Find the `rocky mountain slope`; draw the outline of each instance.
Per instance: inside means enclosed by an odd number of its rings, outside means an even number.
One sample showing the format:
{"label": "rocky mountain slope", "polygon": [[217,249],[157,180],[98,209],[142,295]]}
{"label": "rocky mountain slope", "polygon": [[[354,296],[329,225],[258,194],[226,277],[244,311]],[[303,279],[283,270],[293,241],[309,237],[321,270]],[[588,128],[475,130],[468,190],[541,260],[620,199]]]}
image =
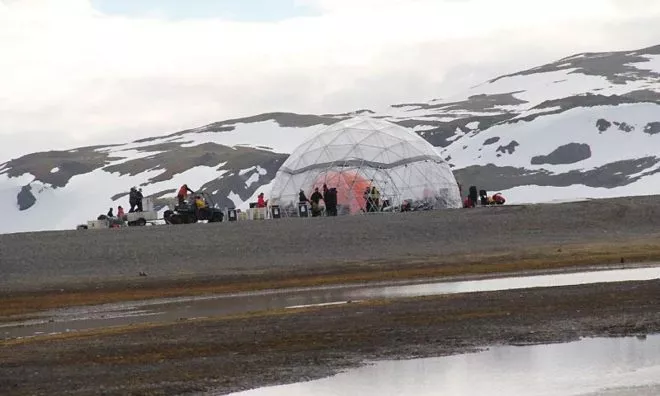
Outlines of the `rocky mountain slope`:
{"label": "rocky mountain slope", "polygon": [[68,228],[126,202],[129,187],[141,186],[146,194],[160,199],[173,196],[177,187],[185,182],[212,195],[219,206],[245,207],[261,191],[266,192],[279,166],[299,143],[326,125],[356,115],[383,118],[414,130],[436,147],[453,167],[457,178],[464,186],[475,184],[490,191],[501,191],[513,202],[533,202],[660,193],[660,46],[633,51],[579,54],[546,65],[499,77],[471,89],[459,96],[419,103],[396,104],[382,111],[361,110],[348,114],[305,115],[289,113],[273,113],[219,122],[198,128],[124,144],[35,153],[0,164],[0,201],[8,219],[0,227],[0,232]]}

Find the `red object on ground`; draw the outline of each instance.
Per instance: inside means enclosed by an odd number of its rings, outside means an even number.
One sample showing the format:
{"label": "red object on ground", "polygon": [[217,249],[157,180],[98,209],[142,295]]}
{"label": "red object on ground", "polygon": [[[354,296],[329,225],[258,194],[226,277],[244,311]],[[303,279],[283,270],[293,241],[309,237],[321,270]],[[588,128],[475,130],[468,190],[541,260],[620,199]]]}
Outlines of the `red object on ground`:
{"label": "red object on ground", "polygon": [[494,194],[492,198],[495,203],[501,205],[505,203],[506,201],[506,199],[499,193],[495,194]]}

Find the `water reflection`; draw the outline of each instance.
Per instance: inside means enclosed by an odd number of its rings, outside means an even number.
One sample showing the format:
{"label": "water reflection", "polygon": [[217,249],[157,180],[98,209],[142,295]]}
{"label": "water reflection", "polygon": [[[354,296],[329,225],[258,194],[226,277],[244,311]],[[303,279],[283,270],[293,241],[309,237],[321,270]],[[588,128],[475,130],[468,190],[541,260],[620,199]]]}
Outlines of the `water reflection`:
{"label": "water reflection", "polygon": [[572,343],[517,347],[505,346],[492,348],[484,352],[439,358],[380,362],[317,381],[259,389],[232,394],[236,396],[296,396],[300,395],[333,396],[361,395],[388,396],[412,395],[419,396],[455,395],[526,396],[597,396],[660,395],[660,336],[656,335],[646,339],[626,338],[586,339]]}
{"label": "water reflection", "polygon": [[255,311],[312,306],[325,306],[371,299],[425,296],[456,293],[479,292],[538,287],[552,287],[592,283],[648,280],[660,278],[660,267],[640,268],[519,277],[511,277],[455,282],[440,282],[420,284],[401,284],[392,286],[374,285],[342,286],[278,290],[195,297],[190,297],[150,300],[85,307],[73,307],[40,313],[37,318],[27,320],[16,317],[15,321],[0,324],[0,338],[30,337],[39,334],[51,334],[115,326],[145,323],[167,323],[179,320],[235,314]]}
{"label": "water reflection", "polygon": [[378,288],[366,288],[357,291],[352,295],[356,298],[378,298],[411,297],[441,294],[496,291],[524,288],[545,287],[553,287],[597,283],[660,279],[660,267],[586,272],[520,277],[511,277],[458,282],[450,282],[386,287]]}

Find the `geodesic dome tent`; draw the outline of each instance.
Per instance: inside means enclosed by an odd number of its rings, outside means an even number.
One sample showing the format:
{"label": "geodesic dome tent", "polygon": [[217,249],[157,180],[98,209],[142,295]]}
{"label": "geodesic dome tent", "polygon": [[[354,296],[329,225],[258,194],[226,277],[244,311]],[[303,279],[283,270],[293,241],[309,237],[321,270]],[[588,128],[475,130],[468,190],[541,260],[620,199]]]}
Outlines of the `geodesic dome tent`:
{"label": "geodesic dome tent", "polygon": [[359,117],[342,121],[325,128],[298,146],[280,168],[274,181],[270,202],[281,207],[282,211],[291,215],[297,213],[299,191],[303,190],[308,198],[317,186],[320,190],[324,184],[337,190],[338,212],[342,214],[357,214],[365,211],[366,203],[365,190],[375,187],[380,194],[381,210],[390,211],[450,208],[461,208],[462,202],[457,183],[450,168],[430,144],[411,130],[383,120]]}

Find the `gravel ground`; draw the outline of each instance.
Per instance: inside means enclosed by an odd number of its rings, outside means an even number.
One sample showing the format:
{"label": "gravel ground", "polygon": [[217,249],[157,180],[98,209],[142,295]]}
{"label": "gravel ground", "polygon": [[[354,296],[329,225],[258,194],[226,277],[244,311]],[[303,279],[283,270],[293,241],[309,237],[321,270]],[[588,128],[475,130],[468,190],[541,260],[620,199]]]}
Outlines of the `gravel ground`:
{"label": "gravel ground", "polygon": [[[566,341],[582,336],[632,335],[660,332],[660,281],[648,281],[376,301],[296,311],[274,311],[160,325],[138,326],[32,339],[0,342],[0,395],[175,394],[214,390],[220,393],[255,387],[322,377],[369,359],[436,356],[463,352],[490,345]],[[528,259],[543,248],[564,256],[563,261],[577,260],[568,246],[587,246],[581,252],[597,261],[622,251],[649,259],[660,257],[659,197],[640,197],[554,205],[534,205],[361,217],[348,217],[155,227],[100,231],[73,231],[0,235],[0,302],[5,312],[35,312],[60,297],[55,306],[89,303],[112,292],[102,288],[110,279],[130,290],[140,270],[161,286],[154,293],[166,293],[171,282],[178,279],[229,279],[239,276],[263,280],[334,273],[338,283],[358,265],[378,272],[385,268],[409,276],[406,270],[428,259],[438,269],[458,264],[456,275],[473,273],[469,267],[480,254],[508,254],[499,264],[517,260],[525,265],[508,269],[521,270],[535,268]],[[46,289],[56,287],[99,289],[100,297],[89,294]],[[111,298],[135,298],[134,290],[127,296]],[[487,268],[502,269],[489,262]]]}
{"label": "gravel ground", "polygon": [[552,205],[510,206],[469,210],[452,210],[403,214],[328,218],[284,219],[271,221],[132,228],[116,230],[47,232],[0,235],[0,291],[12,291],[117,280],[135,279],[140,270],[146,272],[150,279],[198,278],[273,273],[278,271],[318,273],[334,268],[347,268],[354,262],[370,260],[389,260],[404,268],[408,259],[427,256],[444,257],[454,254],[506,252],[515,249],[553,244],[600,242],[644,237],[660,232],[660,199],[656,196],[650,196]]}

